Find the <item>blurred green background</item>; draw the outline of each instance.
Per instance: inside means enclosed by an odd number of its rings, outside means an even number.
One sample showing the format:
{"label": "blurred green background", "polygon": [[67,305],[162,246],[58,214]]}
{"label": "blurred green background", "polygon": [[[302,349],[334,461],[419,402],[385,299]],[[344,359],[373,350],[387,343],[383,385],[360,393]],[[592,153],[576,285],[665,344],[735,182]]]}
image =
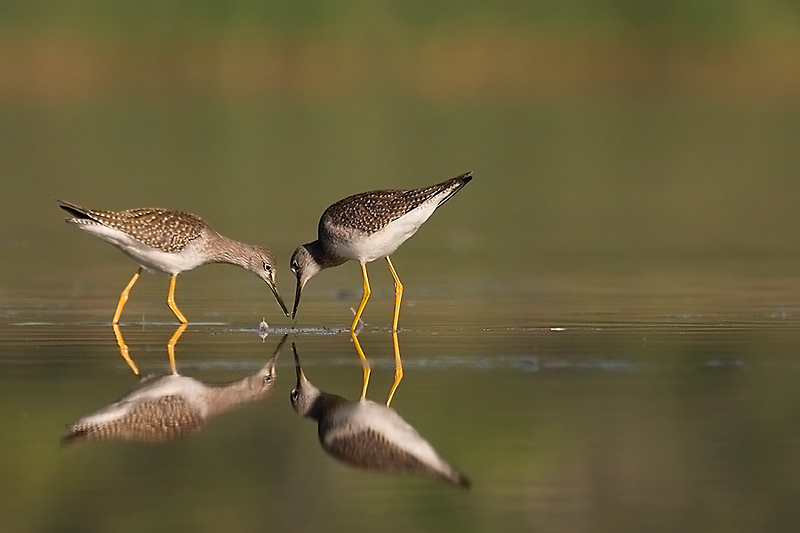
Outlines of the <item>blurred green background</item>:
{"label": "blurred green background", "polygon": [[439,234],[452,237],[451,247],[486,252],[481,263],[492,267],[498,252],[513,254],[505,267],[560,251],[735,252],[797,252],[794,230],[800,221],[797,141],[800,130],[800,36],[800,3],[784,1],[681,1],[656,3],[621,1],[507,2],[4,2],[0,9],[0,160],[7,185],[3,212],[4,244],[14,246],[31,231],[53,232],[53,196],[103,208],[162,205],[199,212],[224,232],[271,245],[284,255],[313,235],[319,213],[333,200],[367,188],[422,186],[472,169],[477,177],[458,214],[439,222],[440,230],[419,233],[422,248],[434,247]]}
{"label": "blurred green background", "polygon": [[[0,408],[15,429],[5,434],[1,521],[21,530],[180,529],[255,528],[275,512],[283,530],[297,525],[368,530],[391,516],[396,529],[478,530],[547,527],[561,531],[672,530],[701,523],[727,532],[796,522],[797,478],[796,326],[800,296],[800,2],[787,0],[563,1],[29,1],[0,2],[0,300],[3,391]],[[107,326],[118,294],[136,267],[114,249],[65,225],[55,197],[98,209],[161,206],[196,212],[227,236],[270,247],[279,259],[278,286],[288,301],[294,288],[287,262],[296,245],[314,239],[319,214],[334,201],[365,189],[422,187],[472,169],[476,179],[424,226],[392,259],[407,290],[401,325],[411,367],[399,392],[397,409],[478,481],[473,496],[454,495],[435,485],[410,485],[338,469],[318,453],[311,424],[288,412],[289,358],[283,359],[278,399],[192,440],[162,448],[106,447],[64,453],[56,445],[63,423],[118,396],[131,381]],[[288,327],[266,289],[244,273],[210,267],[180,277],[177,301],[190,320],[254,327],[263,315],[274,326]],[[344,326],[361,290],[357,266],[350,264],[315,278],[305,292],[299,325]],[[241,334],[193,327],[178,347],[180,369],[215,371],[222,359],[256,367],[263,355]],[[325,361],[356,362],[346,339],[302,338],[315,376],[358,378],[358,369]],[[131,322],[173,319],[165,305],[166,280],[140,280],[125,311]],[[393,293],[387,271],[376,262],[367,324],[387,325]],[[168,335],[149,323],[131,343],[132,353],[161,364]],[[386,338],[366,335],[366,353],[388,357]],[[634,374],[606,374],[607,362],[633,366]],[[304,497],[321,506],[318,514],[302,512]],[[549,326],[579,328],[554,337]],[[566,370],[537,372],[541,361]]]}

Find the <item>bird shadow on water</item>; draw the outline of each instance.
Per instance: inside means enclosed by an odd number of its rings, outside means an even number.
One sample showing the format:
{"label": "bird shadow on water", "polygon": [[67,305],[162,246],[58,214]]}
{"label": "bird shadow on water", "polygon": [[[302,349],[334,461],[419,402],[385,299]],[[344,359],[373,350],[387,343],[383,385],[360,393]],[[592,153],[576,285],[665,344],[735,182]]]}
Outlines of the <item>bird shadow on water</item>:
{"label": "bird shadow on water", "polygon": [[[312,384],[306,377],[302,369],[296,346],[292,344],[295,362],[297,382],[290,396],[292,406],[299,415],[310,418],[318,423],[318,437],[323,450],[342,463],[358,468],[385,473],[404,473],[423,476],[439,480],[464,488],[471,488],[470,479],[452,466],[407,422],[388,404],[398,384],[397,378],[385,406],[365,398],[369,376],[369,366],[355,334],[352,339],[364,366],[364,381],[361,398],[352,402],[341,396],[322,391]],[[399,358],[399,345],[395,331],[393,337],[396,353]]]}
{"label": "bird shadow on water", "polygon": [[[238,380],[226,383],[206,383],[177,372],[174,354],[175,344],[186,329],[187,324],[181,324],[171,338],[168,345],[171,373],[143,377],[137,385],[118,400],[83,417],[67,427],[67,432],[60,441],[64,445],[90,441],[106,441],[163,442],[199,433],[209,420],[238,406],[264,399],[270,395],[275,385],[275,367],[277,359],[288,335],[284,335],[267,363],[256,372]],[[118,325],[113,326],[122,355],[136,376],[140,374],[130,355]]]}

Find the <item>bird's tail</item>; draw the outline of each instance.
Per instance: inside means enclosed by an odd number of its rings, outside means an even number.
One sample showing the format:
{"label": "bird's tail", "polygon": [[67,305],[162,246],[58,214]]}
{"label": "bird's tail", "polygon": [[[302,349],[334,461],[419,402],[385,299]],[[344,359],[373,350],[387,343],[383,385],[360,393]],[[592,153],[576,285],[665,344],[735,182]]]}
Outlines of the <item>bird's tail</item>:
{"label": "bird's tail", "polygon": [[422,188],[407,190],[402,193],[403,198],[407,201],[407,212],[430,202],[434,202],[437,208],[443,204],[472,179],[472,173],[468,172],[440,183],[430,186]]}
{"label": "bird's tail", "polygon": [[439,184],[432,186],[431,189],[436,190],[435,194],[439,194],[442,192],[447,192],[441,198],[437,206],[437,208],[442,205],[473,179],[472,173],[471,171],[445,181]]}

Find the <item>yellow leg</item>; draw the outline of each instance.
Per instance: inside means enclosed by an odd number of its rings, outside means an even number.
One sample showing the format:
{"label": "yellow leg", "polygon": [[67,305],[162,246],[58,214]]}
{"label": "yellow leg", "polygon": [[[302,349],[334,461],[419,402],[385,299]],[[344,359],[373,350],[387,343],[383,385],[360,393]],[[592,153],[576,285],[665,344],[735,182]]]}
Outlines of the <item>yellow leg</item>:
{"label": "yellow leg", "polygon": [[365,263],[360,263],[363,277],[363,294],[361,302],[355,314],[354,320],[350,330],[352,339],[355,345],[363,367],[363,381],[361,399],[363,400],[366,396],[371,369],[364,353],[357,338],[356,330],[362,313],[370,296],[371,292]]}
{"label": "yellow leg", "polygon": [[387,262],[395,282],[395,304],[393,320],[393,326],[392,331],[395,332],[397,331],[400,307],[403,293],[403,286],[397,274],[389,257],[387,255],[386,260]]}
{"label": "yellow leg", "polygon": [[361,347],[357,337],[354,333],[351,333],[352,338],[362,363],[363,371],[363,383],[362,387],[361,400],[363,400],[366,396],[369,380],[371,372],[370,366],[364,353]]}
{"label": "yellow leg", "polygon": [[124,306],[128,299],[130,291],[138,279],[143,269],[144,268],[140,267],[135,274],[121,294],[112,323],[113,325],[117,325],[122,311]]}
{"label": "yellow leg", "polygon": [[177,374],[176,364],[175,359],[175,347],[177,342],[188,326],[187,322],[183,322],[178,328],[173,335],[167,345],[170,364],[170,367],[173,374]]}
{"label": "yellow leg", "polygon": [[387,407],[389,406],[398,387],[402,379],[403,375],[397,331],[393,331],[393,342],[396,366],[395,379],[386,402]]}
{"label": "yellow leg", "polygon": [[182,324],[187,324],[188,322],[176,305],[174,298],[176,279],[177,275],[172,274],[171,278],[170,285],[167,302],[170,308]]}
{"label": "yellow leg", "polygon": [[386,405],[389,406],[393,398],[395,392],[403,376],[403,372],[398,340],[397,331],[400,307],[403,293],[403,286],[397,274],[389,257],[387,255],[386,259],[395,282],[395,304],[392,330],[396,369],[394,382],[387,399]]}
{"label": "yellow leg", "polygon": [[120,330],[118,325],[115,323],[112,325],[114,330],[115,336],[119,346],[121,355],[125,360],[135,375],[140,376],[139,370],[129,355],[129,350],[123,338]]}
{"label": "yellow leg", "polygon": [[365,263],[360,263],[363,277],[363,294],[361,302],[358,308],[350,330],[352,335],[355,336],[355,332],[360,318],[370,296],[371,292]]}

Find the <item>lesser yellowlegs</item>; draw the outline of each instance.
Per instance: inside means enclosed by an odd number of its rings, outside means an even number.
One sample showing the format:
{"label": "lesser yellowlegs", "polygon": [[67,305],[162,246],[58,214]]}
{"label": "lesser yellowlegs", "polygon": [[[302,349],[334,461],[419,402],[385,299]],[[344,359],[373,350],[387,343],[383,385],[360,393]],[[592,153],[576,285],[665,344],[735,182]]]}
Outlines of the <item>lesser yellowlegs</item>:
{"label": "lesser yellowlegs", "polygon": [[470,488],[470,480],[442,458],[426,440],[393,409],[365,399],[349,401],[340,396],[321,391],[306,378],[301,368],[299,358],[293,344],[296,365],[297,383],[291,394],[291,403],[298,414],[308,417],[318,422],[318,436],[323,449],[332,456],[347,464],[361,468],[385,472],[403,472],[429,476],[466,488]]}
{"label": "lesser yellowlegs", "polygon": [[284,336],[269,361],[257,372],[240,380],[226,384],[208,384],[193,378],[175,373],[159,376],[149,376],[142,379],[136,387],[117,401],[77,421],[68,427],[67,435],[63,437],[62,442],[69,443],[90,440],[118,440],[156,442],[170,440],[199,432],[211,418],[239,405],[264,399],[273,391],[275,380],[275,362],[287,337]]}
{"label": "lesser yellowlegs", "polygon": [[114,211],[91,210],[60,200],[60,207],[71,215],[66,221],[112,244],[141,265],[121,294],[113,320],[117,324],[130,291],[144,268],[171,274],[171,281],[167,300],[170,308],[182,323],[188,322],[175,303],[174,298],[176,275],[208,263],[227,263],[237,265],[254,273],[268,284],[284,313],[288,317],[288,311],[275,285],[275,260],[270,251],[263,247],[242,243],[221,235],[198,216],[183,212],[158,208],[149,208]]}
{"label": "lesser yellowlegs", "polygon": [[[354,195],[339,201],[327,208],[322,215],[318,227],[318,239],[297,248],[291,259],[291,269],[297,279],[292,318],[296,315],[302,291],[309,279],[322,270],[340,265],[349,260],[355,260],[360,263],[363,280],[363,296],[352,323],[351,332],[354,338],[359,320],[371,293],[366,267],[366,263],[385,257],[395,283],[395,302],[392,329],[393,333],[397,330],[403,287],[389,256],[395,252],[399,246],[414,234],[436,209],[447,201],[473,178],[469,172],[432,186],[409,190],[377,190]],[[402,378],[402,366],[398,349],[395,342],[396,374],[391,396]],[[368,377],[368,365],[360,347],[356,345],[365,368],[364,394]]]}
{"label": "lesser yellowlegs", "polygon": [[450,198],[472,179],[471,172],[432,186],[410,190],[377,190],[354,195],[337,202],[326,209],[319,222],[318,239],[297,248],[291,259],[291,269],[297,279],[295,299],[292,318],[296,315],[302,291],[308,280],[323,269],[338,266],[349,260],[360,261],[364,284],[364,293],[351,328],[353,332],[371,293],[366,268],[366,263],[385,257],[396,284],[395,311],[392,328],[396,331],[403,288],[389,257],[404,242],[413,235],[435,210]]}

